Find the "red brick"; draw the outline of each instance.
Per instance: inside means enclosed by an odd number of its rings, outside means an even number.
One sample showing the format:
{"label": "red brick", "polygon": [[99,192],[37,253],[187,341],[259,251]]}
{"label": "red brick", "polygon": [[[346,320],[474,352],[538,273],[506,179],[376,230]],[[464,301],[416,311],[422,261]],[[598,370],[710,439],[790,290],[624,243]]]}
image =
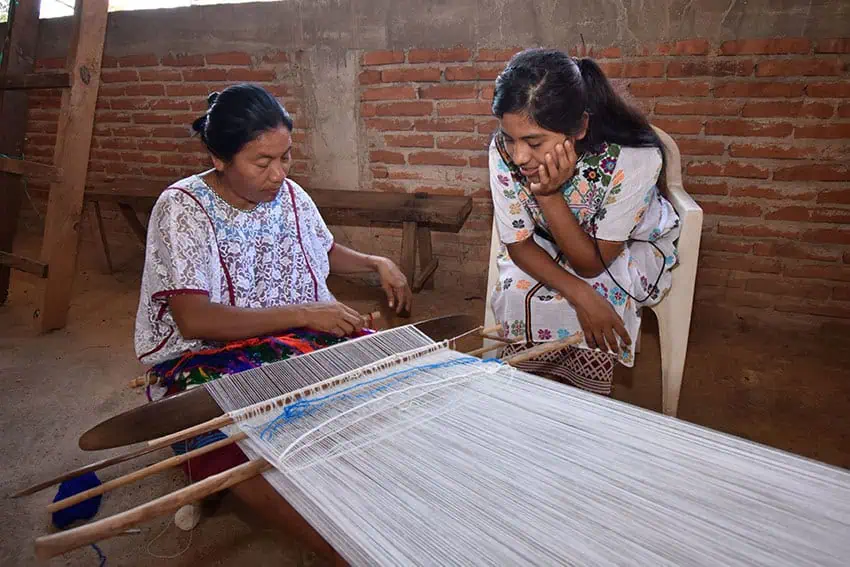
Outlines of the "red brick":
{"label": "red brick", "polygon": [[840,139],[846,139],[850,138],[850,123],[836,124],[831,124],[804,126],[797,126],[795,129],[795,137],[800,138]]}
{"label": "red brick", "polygon": [[835,286],[832,291],[832,298],[836,300],[845,301],[850,301],[850,286]]}
{"label": "red brick", "polygon": [[433,49],[411,49],[408,53],[408,63],[443,62],[449,62],[468,61],[471,56],[470,50],[462,47],[457,47],[450,49],[443,49],[439,50]]}
{"label": "red brick", "polygon": [[612,61],[599,61],[598,64],[601,70],[606,77],[611,78],[618,78],[623,76],[624,69],[624,65],[622,62]]}
{"label": "red brick", "polygon": [[756,76],[761,77],[768,77],[787,76],[791,77],[802,76],[834,76],[841,75],[843,71],[844,65],[839,59],[783,59],[781,60],[770,60],[759,62],[756,68]]}
{"label": "red brick", "polygon": [[155,128],[151,131],[150,135],[154,137],[179,138],[184,138],[189,136],[189,130],[187,127],[177,126],[164,126]]}
{"label": "red brick", "polygon": [[758,102],[748,102],[744,105],[742,113],[743,117],[792,117],[798,115],[803,104],[802,101],[772,101],[766,102],[760,101]]}
{"label": "red brick", "polygon": [[140,81],[145,82],[156,82],[160,83],[165,82],[173,82],[182,80],[182,74],[178,70],[155,69],[141,69],[138,73]]}
{"label": "red brick", "polygon": [[703,39],[694,39],[668,43],[661,43],[643,47],[637,50],[638,55],[671,55],[675,56],[688,55],[707,55],[710,49],[710,41]]}
{"label": "red brick", "polygon": [[748,253],[753,249],[753,242],[742,241],[734,239],[719,238],[712,234],[708,234],[702,239],[701,248],[704,250],[708,250],[724,252],[744,253]]}
{"label": "red brick", "polygon": [[765,98],[798,97],[803,95],[807,88],[805,83],[754,82],[748,81],[731,81],[717,84],[713,90],[714,97],[760,97]]}
{"label": "red brick", "polygon": [[850,103],[841,103],[838,108],[838,116],[841,118],[850,118]]}
{"label": "red brick", "polygon": [[652,124],[670,134],[697,134],[701,133],[703,121],[699,118],[683,119],[657,118],[653,120]]}
{"label": "red brick", "polygon": [[147,84],[133,84],[124,86],[124,94],[128,96],[145,96],[149,97],[154,96],[165,96],[165,88],[163,84],[149,83]]}
{"label": "red brick", "polygon": [[840,254],[834,250],[826,248],[793,242],[777,242],[775,241],[770,243],[770,255],[788,258],[807,260],[824,261],[834,262],[840,260]]}
{"label": "red brick", "polygon": [[488,168],[489,164],[489,159],[487,155],[481,155],[479,156],[470,156],[469,161],[470,167],[477,168]]}
{"label": "red brick", "polygon": [[444,116],[469,115],[489,115],[492,113],[490,104],[482,101],[476,101],[474,102],[464,102],[443,104],[438,107],[438,116]]}
{"label": "red brick", "polygon": [[162,58],[162,66],[188,66],[199,67],[204,65],[204,57],[201,55],[179,54],[170,54]]}
{"label": "red brick", "polygon": [[221,53],[207,54],[205,57],[206,64],[211,65],[224,65],[228,66],[233,65],[251,65],[252,61],[249,54],[241,52],[225,52]]}
{"label": "red brick", "polygon": [[122,68],[129,67],[147,67],[160,65],[157,57],[152,54],[141,54],[139,55],[133,55],[120,57],[116,60]]}
{"label": "red brick", "polygon": [[733,203],[723,202],[703,201],[700,204],[706,214],[715,215],[749,217],[757,217],[762,214],[762,210],[760,206],[752,203]]}
{"label": "red brick", "polygon": [[850,38],[836,38],[834,39],[826,39],[818,41],[815,51],[818,53],[850,53]]}
{"label": "red brick", "polygon": [[467,165],[467,161],[465,157],[449,152],[419,152],[411,153],[408,158],[409,165],[435,165],[458,166],[463,166]]}
{"label": "red brick", "polygon": [[407,193],[407,188],[403,185],[398,183],[394,183],[386,181],[374,181],[373,186],[375,190],[383,192]]}
{"label": "red brick", "polygon": [[787,206],[770,212],[765,215],[765,220],[777,220],[790,221],[805,222],[809,220],[810,216],[810,208],[803,206]]}
{"label": "red brick", "polygon": [[664,77],[665,63],[662,61],[634,61],[623,63],[621,76],[630,78],[649,77]]}
{"label": "red brick", "polygon": [[725,148],[725,143],[721,141],[698,138],[678,138],[676,142],[682,155],[723,155]]}
{"label": "red brick", "polygon": [[686,172],[688,175],[701,176],[722,176],[724,167],[722,163],[718,162],[690,162],[686,168]]}
{"label": "red brick", "polygon": [[[139,138],[149,136],[149,130],[143,127],[137,126],[123,126],[121,127],[112,127],[112,133],[114,136],[125,137],[135,137]],[[140,144],[143,140],[138,140],[137,143]]]}
{"label": "red brick", "polygon": [[440,80],[441,72],[439,68],[403,68],[386,70],[381,72],[382,82],[435,82]]}
{"label": "red brick", "polygon": [[850,223],[850,210],[844,209],[836,209],[816,208],[811,211],[811,222],[823,222],[839,224],[846,224]]}
{"label": "red brick", "polygon": [[400,51],[379,50],[364,53],[362,59],[362,65],[384,65],[404,62],[404,53]]}
{"label": "red brick", "polygon": [[420,87],[419,92],[420,98],[425,99],[472,99],[476,98],[476,87],[464,85],[437,85],[439,86]]}
{"label": "red brick", "polygon": [[114,98],[108,102],[113,110],[127,110],[148,109],[150,106],[150,99],[141,97],[137,97],[133,98]]}
{"label": "red brick", "polygon": [[840,266],[832,266],[820,264],[809,264],[805,265],[787,265],[784,270],[784,275],[791,277],[818,279],[836,281],[850,281],[850,267]]}
{"label": "red brick", "polygon": [[481,87],[480,98],[483,100],[487,101],[488,103],[492,103],[494,96],[494,87],[491,86]]}
{"label": "red brick", "polygon": [[104,160],[113,161],[121,161],[121,154],[117,151],[97,149],[92,149],[90,153],[92,159]]}
{"label": "red brick", "polygon": [[370,168],[373,178],[386,178],[388,175],[388,169],[384,166],[373,166]]}
{"label": "red brick", "polygon": [[454,149],[479,150],[483,151],[487,149],[490,139],[486,136],[449,136],[437,138],[437,147],[441,149]]}
{"label": "red brick", "polygon": [[[65,58],[61,57],[55,58],[39,58],[36,62],[36,69],[37,71],[49,69],[56,70],[63,69],[66,67],[65,62]],[[106,65],[106,58],[104,58],[103,67],[113,67],[117,66],[117,60],[113,60],[111,65]]]}
{"label": "red brick", "polygon": [[730,196],[734,197],[755,198],[761,198],[775,200],[812,200],[816,194],[815,190],[799,189],[792,189],[785,187],[781,187],[773,186],[769,187],[749,185],[747,186],[735,187],[730,190]]}
{"label": "red brick", "polygon": [[741,107],[740,103],[729,101],[701,100],[703,101],[660,101],[655,106],[655,113],[663,115],[737,115]]}
{"label": "red brick", "polygon": [[376,118],[369,118],[364,121],[367,128],[382,131],[405,131],[413,129],[413,121],[408,119]]}
{"label": "red brick", "polygon": [[359,83],[362,85],[367,84],[376,84],[381,82],[381,72],[377,70],[366,70],[361,72],[358,76]]}
{"label": "red brick", "polygon": [[764,279],[750,279],[745,286],[747,291],[795,297],[807,297],[815,299],[825,299],[829,297],[831,290],[829,286],[821,284],[798,282],[788,280]]}
{"label": "red brick", "polygon": [[797,299],[781,299],[774,307],[777,311],[784,312],[808,314],[819,316],[843,318],[850,318],[850,306],[832,303],[828,304],[823,302],[814,302]]}
{"label": "red brick", "polygon": [[686,190],[689,194],[698,195],[728,195],[728,185],[724,182],[716,182],[712,183],[706,182],[699,182],[691,180],[686,180],[684,184]]}
{"label": "red brick", "polygon": [[754,122],[743,120],[708,120],[705,126],[705,134],[711,135],[748,136],[773,137],[784,137],[790,135],[793,130],[793,126],[789,123],[784,122],[776,123],[766,123]]}
{"label": "red brick", "polygon": [[774,180],[781,181],[850,181],[850,167],[842,165],[832,164],[807,164],[788,167],[776,170],[774,173]]}
{"label": "red brick", "polygon": [[706,268],[700,267],[697,272],[696,279],[697,287],[706,286],[717,286],[726,287],[727,285],[729,274],[729,270]]}
{"label": "red brick", "polygon": [[478,133],[490,135],[499,128],[499,121],[494,118],[478,123],[477,129]]}
{"label": "red brick", "polygon": [[287,63],[290,61],[290,57],[286,51],[273,51],[266,54],[262,57],[262,61],[265,62],[274,64]]}
{"label": "red brick", "polygon": [[414,102],[398,102],[377,104],[375,107],[375,114],[378,116],[424,116],[432,114],[433,104],[429,101],[418,101]]}
{"label": "red brick", "polygon": [[705,76],[721,77],[728,76],[748,76],[752,74],[755,64],[750,60],[698,60],[694,61],[671,61],[667,68],[667,77],[682,77]]}
{"label": "red brick", "polygon": [[844,188],[846,189],[825,190],[820,192],[817,197],[817,203],[824,203],[850,204],[850,188]]}
{"label": "red brick", "polygon": [[510,60],[513,55],[521,51],[523,48],[515,47],[517,48],[497,49],[479,49],[477,57],[477,61],[496,62],[506,62]]}
{"label": "red brick", "polygon": [[819,229],[809,230],[803,233],[803,241],[828,244],[840,244],[845,245],[850,244],[850,230],[839,228],[832,228],[828,229]]}
{"label": "red brick", "polygon": [[758,54],[802,54],[809,53],[811,46],[811,42],[805,38],[777,38],[775,39],[751,39],[727,41],[722,43],[720,47],[720,54],[725,55]]}
{"label": "red brick", "polygon": [[730,161],[725,164],[724,169],[724,175],[731,177],[742,178],[754,178],[767,179],[769,175],[769,169],[750,163],[736,162]]}
{"label": "red brick", "polygon": [[134,70],[104,70],[101,75],[101,79],[105,83],[133,82],[138,81],[138,72]]}
{"label": "red brick", "polygon": [[832,103],[818,102],[806,102],[801,110],[799,115],[803,117],[822,118],[822,119],[831,118],[834,113],[834,107]]}
{"label": "red brick", "polygon": [[787,159],[798,159],[811,157],[816,155],[816,149],[808,147],[795,147],[783,145],[769,144],[749,144],[733,143],[730,147],[730,156],[737,157],[764,158]]}
{"label": "red brick", "polygon": [[226,70],[226,80],[230,82],[270,82],[276,80],[276,72],[272,69],[260,69],[238,68],[230,68]]}
{"label": "red brick", "polygon": [[361,100],[397,100],[416,99],[416,91],[414,87],[410,86],[396,86],[392,87],[374,87],[364,89],[361,95]]}
{"label": "red brick", "polygon": [[801,234],[799,230],[785,227],[776,227],[763,224],[732,224],[720,223],[717,228],[719,234],[723,234],[734,235],[757,238],[799,238]]}
{"label": "red brick", "polygon": [[189,102],[185,100],[166,98],[162,99],[158,99],[151,102],[150,108],[153,110],[189,110]]}
{"label": "red brick", "polygon": [[403,154],[396,152],[381,150],[375,150],[370,152],[370,161],[374,163],[401,164],[405,164],[405,158]]}
{"label": "red brick", "polygon": [[387,146],[406,147],[413,147],[434,148],[434,137],[429,134],[406,134],[404,135],[386,135],[384,138]]}
{"label": "red brick", "polygon": [[466,118],[462,119],[451,119],[429,120],[415,120],[415,129],[419,131],[449,132],[471,132],[475,130],[475,121],[471,118]]}
{"label": "red brick", "polygon": [[825,98],[845,98],[850,97],[850,82],[845,81],[843,82],[831,82],[811,83],[806,88],[806,94],[811,97]]}
{"label": "red brick", "polygon": [[145,152],[137,151],[132,152],[124,151],[120,153],[122,161],[126,162],[145,163],[159,163],[159,157],[158,155]]}
{"label": "red brick", "polygon": [[445,73],[446,80],[453,81],[492,80],[500,74],[503,69],[502,67],[475,65],[477,66],[451,67],[446,68]]}
{"label": "red brick", "polygon": [[707,254],[700,257],[700,263],[701,267],[709,268],[737,270],[746,272],[767,273],[779,273],[781,270],[781,265],[777,260],[765,258],[760,258],[747,255],[727,256]]}
{"label": "red brick", "polygon": [[167,124],[173,122],[170,116],[159,113],[138,113],[133,116],[134,122],[138,124]]}
{"label": "red brick", "polygon": [[223,69],[213,69],[201,68],[199,69],[189,69],[182,72],[184,81],[194,82],[217,81],[225,81],[227,78],[227,70]]}
{"label": "red brick", "polygon": [[631,82],[629,85],[629,90],[633,96],[639,97],[686,96],[708,96],[710,93],[710,87],[709,83],[700,81],[692,81],[671,80],[667,81],[661,81]]}

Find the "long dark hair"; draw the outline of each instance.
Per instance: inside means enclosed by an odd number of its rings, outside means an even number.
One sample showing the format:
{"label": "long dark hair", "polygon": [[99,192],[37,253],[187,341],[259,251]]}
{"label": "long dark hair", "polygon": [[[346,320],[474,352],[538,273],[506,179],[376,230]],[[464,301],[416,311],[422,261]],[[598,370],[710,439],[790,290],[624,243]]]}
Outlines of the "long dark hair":
{"label": "long dark hair", "polygon": [[624,146],[663,148],[660,140],[642,113],[628,104],[616,93],[598,65],[590,58],[575,59],[563,51],[547,49],[529,49],[516,54],[496,80],[492,111],[500,119],[507,113],[524,113],[543,129],[574,136],[582,129],[584,112],[590,115],[586,137],[575,144],[579,152],[600,146],[603,142],[614,143]]}
{"label": "long dark hair", "polygon": [[212,154],[228,163],[248,143],[254,140],[265,132],[283,126],[292,132],[293,124],[292,119],[281,103],[270,93],[259,86],[247,84],[239,84],[227,88],[220,93],[214,92],[208,96],[208,111],[193,122],[192,127]]}

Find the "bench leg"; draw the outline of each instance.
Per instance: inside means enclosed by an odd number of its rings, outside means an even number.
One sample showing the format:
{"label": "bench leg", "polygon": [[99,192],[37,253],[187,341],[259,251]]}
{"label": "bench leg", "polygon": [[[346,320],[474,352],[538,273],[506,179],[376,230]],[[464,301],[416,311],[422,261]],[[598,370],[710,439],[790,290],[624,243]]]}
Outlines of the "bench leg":
{"label": "bench leg", "polygon": [[415,270],[416,262],[416,245],[417,223],[413,222],[403,222],[401,265],[400,268],[406,277],[410,286],[414,285]]}
{"label": "bench leg", "polygon": [[94,220],[93,227],[101,243],[103,255],[106,267],[106,274],[113,274],[113,267],[108,242],[106,236],[100,205],[98,201],[92,201],[92,209],[94,216]]}
{"label": "bench leg", "polygon": [[130,205],[126,203],[119,203],[120,210],[130,227],[141,243],[143,247],[146,245],[146,228],[139,220],[134,208]]}
{"label": "bench leg", "polygon": [[420,273],[413,283],[413,291],[418,292],[424,289],[434,289],[433,275],[438,266],[438,260],[433,257],[431,237],[431,230],[427,227],[418,227],[416,236],[419,258]]}

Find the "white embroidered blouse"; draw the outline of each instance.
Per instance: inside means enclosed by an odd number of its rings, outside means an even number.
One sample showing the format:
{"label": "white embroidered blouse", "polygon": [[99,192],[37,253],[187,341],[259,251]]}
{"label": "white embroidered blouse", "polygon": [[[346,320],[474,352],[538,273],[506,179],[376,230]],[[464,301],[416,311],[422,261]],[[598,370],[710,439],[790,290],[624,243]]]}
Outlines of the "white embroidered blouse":
{"label": "white embroidered blouse", "polygon": [[335,242],[313,201],[297,183],[286,179],[274,200],[260,204],[248,211],[235,208],[223,199],[203,181],[200,174],[180,180],[163,191],[153,209],[148,228],[145,264],[135,330],[135,350],[140,360],[147,364],[156,364],[176,357],[187,351],[196,351],[208,345],[200,340],[187,340],[182,337],[169,309],[167,299],[173,295],[194,293],[208,295],[211,301],[242,307],[262,308],[334,300],[326,284],[330,269],[328,254]]}

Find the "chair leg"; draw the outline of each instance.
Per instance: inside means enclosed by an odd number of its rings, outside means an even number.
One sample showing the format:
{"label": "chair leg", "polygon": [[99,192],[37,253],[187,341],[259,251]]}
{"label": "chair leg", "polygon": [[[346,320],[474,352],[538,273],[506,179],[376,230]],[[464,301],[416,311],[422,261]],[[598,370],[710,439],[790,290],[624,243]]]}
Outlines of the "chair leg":
{"label": "chair leg", "polygon": [[677,302],[675,297],[669,296],[653,309],[657,315],[659,328],[662,374],[662,410],[665,415],[676,416],[680,394],[686,355],[690,322],[690,310],[685,316],[681,312],[676,313],[675,306],[681,306],[681,301]]}

